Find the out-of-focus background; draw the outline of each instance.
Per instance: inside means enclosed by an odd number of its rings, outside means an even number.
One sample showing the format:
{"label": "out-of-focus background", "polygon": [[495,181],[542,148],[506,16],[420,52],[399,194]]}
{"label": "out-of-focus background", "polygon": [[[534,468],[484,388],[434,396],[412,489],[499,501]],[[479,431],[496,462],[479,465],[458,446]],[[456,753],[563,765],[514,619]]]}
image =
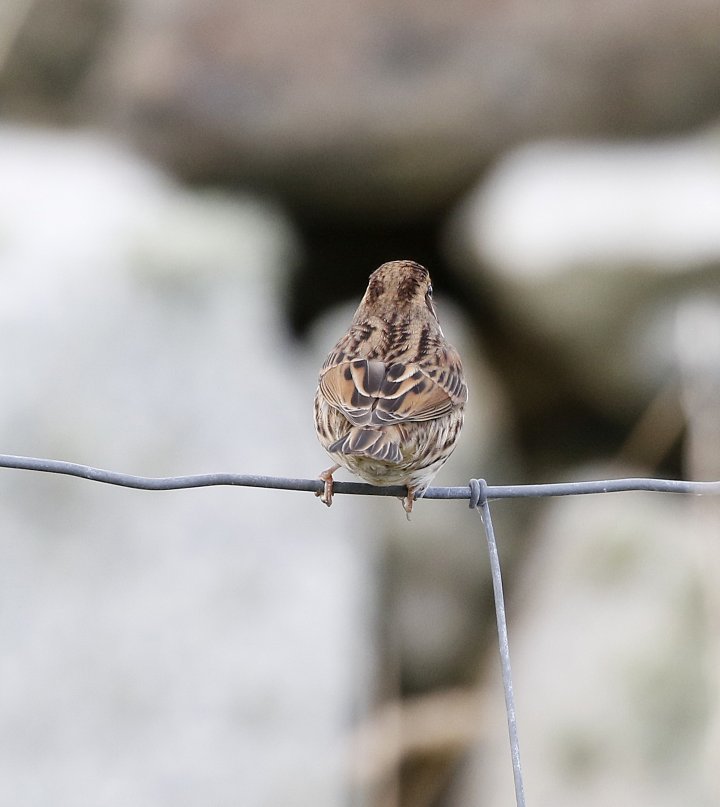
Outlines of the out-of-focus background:
{"label": "out-of-focus background", "polygon": [[[615,2],[329,2],[325,0],[5,0],[0,6],[0,450],[153,475],[222,471],[312,477],[329,464],[313,435],[311,404],[319,363],[346,325],[371,271],[384,260],[409,257],[431,268],[444,330],[462,351],[471,397],[461,446],[436,481],[458,485],[477,475],[498,484],[636,475],[720,478],[720,7],[712,0]],[[6,470],[0,476],[0,807],[224,807],[463,807],[512,803],[512,778],[495,649],[489,583],[479,519],[460,502],[419,502],[410,524],[394,500],[339,497],[329,511],[308,495],[254,489],[147,493]],[[720,804],[719,516],[717,502],[645,493],[499,504],[494,508],[505,571],[519,723],[529,804],[704,806]]]}

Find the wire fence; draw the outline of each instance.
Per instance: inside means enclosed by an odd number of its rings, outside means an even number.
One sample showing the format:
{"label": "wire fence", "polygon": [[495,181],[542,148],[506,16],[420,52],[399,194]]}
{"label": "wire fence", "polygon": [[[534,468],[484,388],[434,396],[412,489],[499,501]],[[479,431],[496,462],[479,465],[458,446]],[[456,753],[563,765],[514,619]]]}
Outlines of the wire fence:
{"label": "wire fence", "polygon": [[[468,500],[470,508],[476,510],[481,516],[488,548],[494,597],[500,657],[515,793],[516,807],[526,807],[511,670],[509,644],[500,562],[490,508],[490,501],[504,499],[550,497],[628,492],[650,492],[695,495],[720,495],[720,481],[696,481],[672,480],[640,477],[544,484],[510,485],[490,485],[481,479],[471,479],[466,486],[428,488],[423,498],[433,500]],[[321,493],[325,483],[319,479],[304,479],[228,473],[201,474],[166,477],[149,477],[132,475],[65,461],[10,455],[0,455],[0,467],[65,475],[107,484],[148,491],[175,490],[217,486],[234,486]],[[405,497],[407,488],[401,486],[377,487],[364,483],[335,481],[333,494]]]}

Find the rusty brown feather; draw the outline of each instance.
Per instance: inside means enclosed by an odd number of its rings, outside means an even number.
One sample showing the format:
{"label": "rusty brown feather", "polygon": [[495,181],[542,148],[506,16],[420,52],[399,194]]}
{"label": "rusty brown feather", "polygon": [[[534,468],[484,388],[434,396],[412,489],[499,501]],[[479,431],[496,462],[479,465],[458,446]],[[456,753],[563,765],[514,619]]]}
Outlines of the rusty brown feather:
{"label": "rusty brown feather", "polygon": [[368,287],[347,332],[337,343],[322,366],[315,398],[315,427],[320,442],[336,463],[320,475],[326,484],[320,498],[329,506],[332,502],[332,475],[341,465],[374,485],[406,485],[408,493],[403,502],[407,514],[411,512],[414,500],[422,496],[437,472],[452,453],[462,426],[467,393],[460,356],[443,336],[432,301],[432,288],[428,270],[409,260],[385,262],[370,277]]}

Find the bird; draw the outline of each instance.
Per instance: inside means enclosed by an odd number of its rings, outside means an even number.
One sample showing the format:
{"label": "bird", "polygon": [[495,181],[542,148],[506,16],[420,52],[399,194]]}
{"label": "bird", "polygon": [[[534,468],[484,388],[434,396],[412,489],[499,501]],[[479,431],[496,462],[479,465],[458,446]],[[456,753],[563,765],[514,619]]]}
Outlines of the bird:
{"label": "bird", "polygon": [[328,355],[321,369],[314,402],[315,429],[320,443],[335,463],[319,475],[325,486],[315,494],[329,507],[333,500],[333,474],[342,466],[374,486],[404,485],[408,492],[402,503],[409,519],[415,500],[423,496],[435,475],[453,452],[462,427],[468,392],[460,356],[443,334],[432,299],[433,291],[429,270],[412,260],[395,260],[383,264],[370,275],[367,288],[348,329]]}

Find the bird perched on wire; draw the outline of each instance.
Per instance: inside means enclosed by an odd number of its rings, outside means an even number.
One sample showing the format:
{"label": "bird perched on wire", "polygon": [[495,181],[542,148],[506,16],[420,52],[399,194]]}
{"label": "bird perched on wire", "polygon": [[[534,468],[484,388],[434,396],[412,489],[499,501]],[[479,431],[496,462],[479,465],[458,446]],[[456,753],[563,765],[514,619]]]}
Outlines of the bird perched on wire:
{"label": "bird perched on wire", "polygon": [[326,505],[332,505],[333,474],[341,465],[373,485],[405,485],[408,492],[402,503],[409,517],[414,501],[422,496],[439,469],[454,450],[462,425],[467,389],[459,353],[446,341],[433,306],[430,274],[423,266],[408,260],[387,262],[371,274],[368,286],[347,332],[338,342],[323,364],[315,397],[315,427],[320,442],[336,463],[320,474],[325,488],[317,494]]}

